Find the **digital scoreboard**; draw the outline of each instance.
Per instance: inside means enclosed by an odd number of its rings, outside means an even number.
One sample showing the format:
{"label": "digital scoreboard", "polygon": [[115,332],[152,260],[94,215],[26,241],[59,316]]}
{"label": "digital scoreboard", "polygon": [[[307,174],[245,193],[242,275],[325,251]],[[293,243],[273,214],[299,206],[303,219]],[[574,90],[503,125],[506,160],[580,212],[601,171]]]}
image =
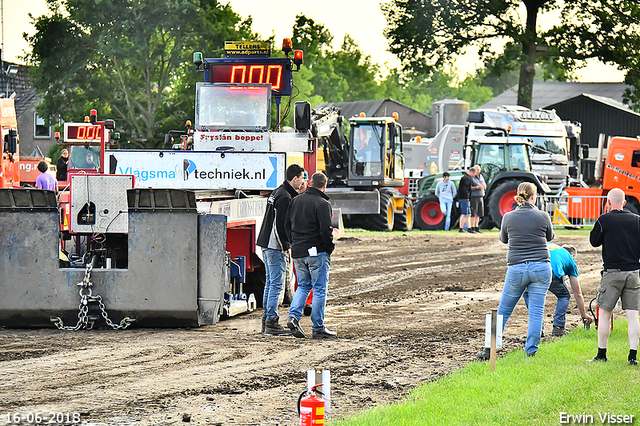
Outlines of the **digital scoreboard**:
{"label": "digital scoreboard", "polygon": [[103,126],[99,125],[94,125],[90,123],[64,123],[64,141],[68,143],[91,143],[100,142],[102,139]]}
{"label": "digital scoreboard", "polygon": [[247,83],[270,84],[273,96],[291,96],[291,85],[292,73],[291,60],[287,58],[272,58],[246,57],[244,58],[235,58],[205,59],[205,81],[212,83]]}

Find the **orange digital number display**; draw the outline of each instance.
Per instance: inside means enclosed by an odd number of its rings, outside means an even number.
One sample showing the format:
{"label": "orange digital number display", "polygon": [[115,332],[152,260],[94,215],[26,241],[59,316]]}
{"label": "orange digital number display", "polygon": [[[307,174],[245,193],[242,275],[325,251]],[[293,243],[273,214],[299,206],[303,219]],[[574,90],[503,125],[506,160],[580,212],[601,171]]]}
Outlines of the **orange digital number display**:
{"label": "orange digital number display", "polygon": [[272,90],[277,91],[281,89],[282,81],[282,65],[230,65],[229,77],[223,79],[229,81],[216,81],[214,82],[244,83],[271,84]]}
{"label": "orange digital number display", "polygon": [[212,62],[208,64],[208,81],[211,83],[229,83],[252,84],[271,84],[271,89],[274,94],[289,96],[291,91],[291,71],[287,65],[285,58],[270,58],[271,60],[276,59],[280,59],[280,63],[271,62],[243,61],[232,61],[228,59],[223,59],[218,62]]}
{"label": "orange digital number display", "polygon": [[64,142],[88,142],[101,141],[102,137],[102,126],[93,125],[89,124],[74,124],[68,123],[65,125],[65,129]]}

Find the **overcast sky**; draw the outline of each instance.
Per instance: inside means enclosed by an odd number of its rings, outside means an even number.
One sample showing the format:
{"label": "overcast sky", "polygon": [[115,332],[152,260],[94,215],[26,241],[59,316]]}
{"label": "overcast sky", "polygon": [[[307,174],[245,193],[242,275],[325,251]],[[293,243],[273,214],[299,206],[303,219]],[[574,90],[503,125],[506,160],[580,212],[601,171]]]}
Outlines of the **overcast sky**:
{"label": "overcast sky", "polygon": [[[230,0],[233,10],[243,17],[253,16],[253,30],[266,37],[275,32],[277,45],[282,38],[291,36],[296,14],[302,14],[325,26],[334,37],[335,48],[339,47],[345,34],[349,34],[364,53],[370,55],[374,61],[383,66],[398,67],[400,62],[386,50],[388,45],[382,33],[386,23],[377,0],[274,0],[267,1],[253,0]],[[3,42],[4,46],[3,59],[8,61],[22,63],[17,57],[23,55],[28,46],[21,36],[24,31],[31,35],[36,31],[29,23],[28,13],[38,16],[47,13],[46,0],[0,0],[3,4]],[[622,81],[624,75],[615,68],[595,63],[586,69],[579,71],[580,81],[591,82]],[[474,55],[467,55],[457,62],[457,67],[462,76],[473,72],[480,64]]]}

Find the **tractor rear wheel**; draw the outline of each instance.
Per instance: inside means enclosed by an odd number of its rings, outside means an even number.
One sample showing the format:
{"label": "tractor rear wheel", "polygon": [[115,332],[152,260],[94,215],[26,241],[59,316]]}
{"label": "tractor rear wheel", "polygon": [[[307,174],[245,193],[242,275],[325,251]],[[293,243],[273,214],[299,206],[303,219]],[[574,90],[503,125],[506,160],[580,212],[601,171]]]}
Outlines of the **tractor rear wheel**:
{"label": "tractor rear wheel", "polygon": [[[445,222],[446,217],[442,214],[438,197],[433,194],[427,194],[419,199],[416,203],[415,208],[416,215],[415,216],[415,226],[422,230],[444,230]],[[452,223],[453,221],[453,210],[452,212]]]}
{"label": "tractor rear wheel", "polygon": [[380,213],[377,215],[372,215],[371,224],[371,229],[377,231],[386,231],[384,232],[392,231],[394,226],[394,208],[391,196],[388,192],[380,192]]}
{"label": "tractor rear wheel", "polygon": [[515,180],[507,180],[499,184],[494,190],[493,190],[488,202],[489,212],[492,222],[497,226],[495,227],[500,228],[503,216],[508,212],[513,210],[517,207],[517,203],[514,198],[517,194],[517,189],[520,183]]}
{"label": "tractor rear wheel", "polygon": [[414,210],[412,202],[410,198],[404,196],[404,203],[403,212],[395,215],[395,229],[401,231],[412,231],[414,224]]}

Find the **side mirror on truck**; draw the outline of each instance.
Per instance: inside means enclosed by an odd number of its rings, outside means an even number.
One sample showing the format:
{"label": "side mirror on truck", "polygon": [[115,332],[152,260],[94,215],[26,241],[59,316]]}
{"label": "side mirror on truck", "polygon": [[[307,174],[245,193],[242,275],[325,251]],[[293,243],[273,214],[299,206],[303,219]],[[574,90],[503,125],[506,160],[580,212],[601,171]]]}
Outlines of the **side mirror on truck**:
{"label": "side mirror on truck", "polygon": [[296,132],[307,132],[311,127],[311,114],[310,103],[305,101],[300,101],[295,103],[294,112],[294,124]]}
{"label": "side mirror on truck", "polygon": [[582,151],[582,158],[584,159],[588,159],[589,157],[589,145],[583,144],[585,145],[581,145]]}
{"label": "side mirror on truck", "polygon": [[17,146],[18,142],[17,137],[17,131],[14,129],[10,129],[7,135],[5,136],[7,144],[6,145],[7,148],[6,151],[14,155],[17,151]]}

